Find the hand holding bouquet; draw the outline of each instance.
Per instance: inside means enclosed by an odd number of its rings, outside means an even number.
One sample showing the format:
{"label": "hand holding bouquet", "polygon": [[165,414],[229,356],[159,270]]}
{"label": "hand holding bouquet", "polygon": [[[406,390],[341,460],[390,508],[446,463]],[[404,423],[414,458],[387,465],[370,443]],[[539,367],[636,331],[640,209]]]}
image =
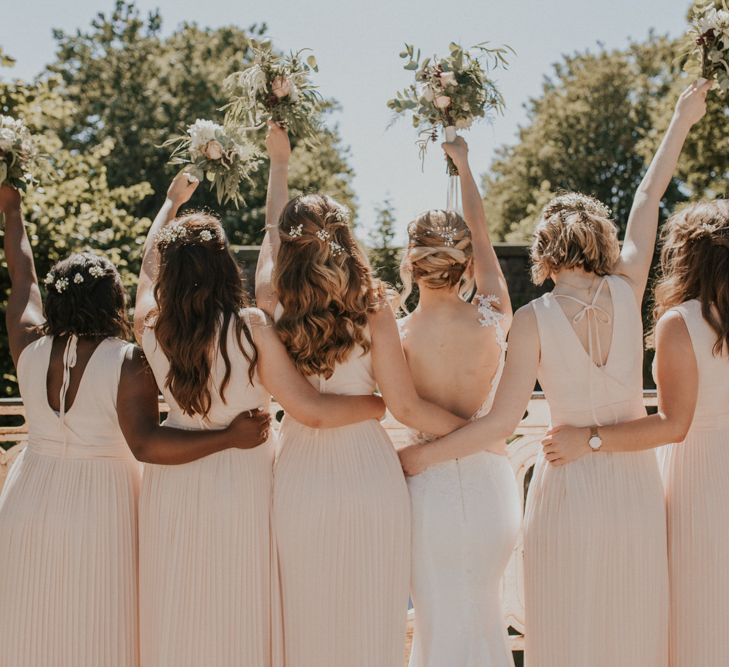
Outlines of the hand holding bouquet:
{"label": "hand holding bouquet", "polygon": [[[412,112],[413,127],[420,129],[420,156],[424,159],[428,141],[437,141],[440,127],[446,130],[446,140],[453,141],[456,129],[468,129],[476,119],[485,118],[492,112],[503,113],[504,100],[495,83],[486,75],[490,70],[508,66],[507,55],[511,50],[507,47],[488,48],[484,43],[467,50],[455,43],[450,43],[449,56],[442,58],[436,56],[420,61],[420,50],[416,52],[414,46],[406,44],[399,56],[407,61],[403,68],[415,72],[415,82],[387,102],[388,107],[398,115]],[[449,158],[448,167],[450,175],[458,174],[456,167]]]}
{"label": "hand holding bouquet", "polygon": [[24,190],[26,186],[35,181],[34,172],[38,170],[41,160],[32,135],[23,121],[9,116],[0,115],[0,186],[7,184],[17,189]]}
{"label": "hand holding bouquet", "polygon": [[693,19],[691,28],[688,33],[685,54],[687,60],[684,69],[696,78],[713,79],[717,81],[722,92],[726,93],[729,89],[729,9],[724,3],[724,8],[717,10],[713,1],[700,7]]}
{"label": "hand holding bouquet", "polygon": [[186,135],[171,138],[163,146],[174,146],[169,164],[190,164],[186,171],[200,180],[207,179],[215,190],[219,205],[231,200],[236,207],[245,202],[240,190],[240,182],[245,181],[251,182],[250,174],[256,170],[262,156],[240,129],[230,125],[221,125],[209,120],[198,120],[188,127]]}
{"label": "hand holding bouquet", "polygon": [[311,71],[319,71],[314,55],[303,58],[304,50],[285,56],[274,53],[268,44],[254,50],[254,61],[249,67],[226,78],[224,86],[231,99],[226,108],[226,122],[246,125],[251,129],[263,128],[267,121],[273,121],[285,129],[293,136],[310,143],[315,140],[319,131],[319,118],[321,111],[321,96],[310,80]]}

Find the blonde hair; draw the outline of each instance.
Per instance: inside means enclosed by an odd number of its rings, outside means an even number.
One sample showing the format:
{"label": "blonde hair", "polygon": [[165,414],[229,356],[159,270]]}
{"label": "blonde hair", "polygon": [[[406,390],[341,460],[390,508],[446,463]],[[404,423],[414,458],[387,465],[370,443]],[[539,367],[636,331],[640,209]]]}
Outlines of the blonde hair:
{"label": "blonde hair", "polygon": [[[716,333],[717,337],[713,352],[718,355],[729,342],[729,202],[722,199],[710,202],[700,202],[689,206],[674,215],[667,221],[662,233],[663,243],[660,260],[660,274],[655,288],[653,313],[654,325],[666,311],[688,300],[697,299],[701,301],[703,317]],[[649,345],[654,344],[654,330],[648,336]]]}
{"label": "blonde hair", "polygon": [[560,270],[578,268],[602,277],[612,272],[618,260],[620,252],[616,225],[611,219],[609,209],[595,198],[579,193],[567,193],[553,198],[543,209],[541,218],[536,227],[530,252],[532,281],[537,285],[541,285],[554,273]]}
{"label": "blonde hair", "polygon": [[460,284],[460,293],[465,296],[473,289],[474,280],[464,277],[472,259],[472,245],[470,232],[463,218],[456,211],[430,210],[420,215],[408,225],[408,247],[401,260],[400,273],[403,289],[400,295],[400,307],[406,311],[405,302],[411,293],[414,282],[431,289],[450,289]]}
{"label": "blonde hair", "polygon": [[280,217],[280,233],[281,243],[273,279],[278,298],[283,308],[283,314],[276,324],[277,331],[292,356],[297,367],[304,375],[321,375],[330,378],[336,364],[345,361],[357,345],[366,352],[371,348],[367,332],[368,314],[384,303],[384,287],[374,277],[364,254],[358,245],[349,226],[347,209],[330,197],[316,194],[297,196],[288,203]]}

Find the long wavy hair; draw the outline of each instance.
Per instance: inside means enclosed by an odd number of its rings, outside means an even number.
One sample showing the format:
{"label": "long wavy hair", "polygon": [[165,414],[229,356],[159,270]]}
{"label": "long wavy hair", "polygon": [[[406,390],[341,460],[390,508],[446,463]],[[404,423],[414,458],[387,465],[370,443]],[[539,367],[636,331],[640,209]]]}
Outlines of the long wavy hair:
{"label": "long wavy hair", "polygon": [[368,261],[351,232],[347,209],[326,195],[311,194],[296,197],[287,204],[280,218],[280,233],[281,243],[273,279],[278,299],[284,311],[275,327],[300,371],[305,375],[321,375],[330,378],[336,364],[345,361],[357,345],[365,352],[371,348],[367,330],[368,314],[380,306],[384,297],[384,287],[374,278]]}
{"label": "long wavy hair", "polygon": [[[229,326],[234,325],[239,348],[249,363],[249,380],[252,381],[257,360],[257,351],[250,331],[240,313],[249,303],[240,269],[230,250],[226,236],[218,219],[208,213],[196,212],[181,217],[161,230],[155,242],[160,256],[159,271],[153,288],[157,306],[150,316],[148,324],[153,330],[157,341],[170,364],[166,385],[185,414],[207,416],[211,407],[211,374],[216,342],[225,365],[225,373],[218,391],[223,401],[231,373],[230,355],[227,346],[227,333]],[[247,351],[242,342],[243,335],[253,352]]]}
{"label": "long wavy hair", "polygon": [[608,275],[613,271],[620,255],[617,227],[611,218],[609,209],[599,201],[590,196],[575,192],[568,192],[554,197],[543,209],[541,218],[536,227],[530,253],[532,282],[540,286],[558,270],[580,268],[599,276]]}
{"label": "long wavy hair", "polygon": [[411,293],[414,283],[421,284],[431,289],[451,289],[458,285],[461,296],[467,297],[474,288],[474,280],[467,272],[472,260],[473,251],[470,231],[463,218],[456,211],[430,210],[420,215],[408,225],[408,246],[401,261],[400,272],[403,288],[400,294],[400,307],[406,311],[406,301]]}
{"label": "long wavy hair", "polygon": [[[727,200],[720,199],[709,202],[701,202],[690,205],[671,217],[665,225],[662,234],[663,242],[660,258],[660,275],[655,287],[653,314],[654,324],[667,310],[688,300],[697,299],[701,301],[702,315],[718,336],[712,352],[716,355],[729,348],[729,204]],[[648,335],[648,345],[654,345],[654,331]]]}
{"label": "long wavy hair", "polygon": [[45,278],[47,293],[44,305],[45,322],[37,328],[38,334],[55,336],[72,335],[99,338],[116,337],[127,340],[132,333],[127,314],[127,296],[117,269],[106,257],[85,252],[74,254],[56,263]]}

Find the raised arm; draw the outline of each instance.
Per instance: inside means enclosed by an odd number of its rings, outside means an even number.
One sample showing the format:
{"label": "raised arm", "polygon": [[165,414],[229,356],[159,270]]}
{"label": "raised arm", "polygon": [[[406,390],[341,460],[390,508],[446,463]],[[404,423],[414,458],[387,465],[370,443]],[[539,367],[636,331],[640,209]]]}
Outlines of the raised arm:
{"label": "raised arm", "polygon": [[21,211],[21,196],[18,190],[4,184],[0,189],[0,212],[5,218],[4,249],[11,285],[11,289],[8,299],[6,314],[6,322],[11,356],[16,367],[21,352],[30,343],[38,338],[35,328],[44,322],[42,299],[37,278],[31,246],[25,228]]}
{"label": "raised arm", "polygon": [[117,398],[117,410],[120,427],[133,454],[140,462],[165,465],[184,464],[232,447],[247,449],[258,446],[267,440],[270,426],[270,416],[262,412],[241,414],[224,430],[183,430],[160,425],[159,420],[157,385],[140,349],[131,347],[123,364]]}
{"label": "raised arm", "polygon": [[458,168],[460,179],[464,219],[471,233],[473,252],[473,267],[476,286],[478,293],[484,295],[495,295],[500,301],[493,307],[503,313],[508,320],[504,323],[507,332],[511,321],[512,309],[507,284],[490,238],[482,199],[468,161],[468,145],[460,135],[454,142],[448,142],[441,144],[444,150]]}
{"label": "raised arm", "polygon": [[513,434],[523,416],[535,386],[540,353],[539,340],[535,316],[531,305],[525,305],[515,315],[509,338],[509,346],[504,371],[490,412],[485,416],[474,421],[454,432],[430,443],[410,446],[400,452],[401,463],[407,475],[416,475],[436,464],[470,455],[482,451],[505,454],[505,440]]}
{"label": "raised arm", "polygon": [[615,272],[626,277],[633,288],[637,300],[641,303],[647,282],[656,241],[660,204],[673,176],[682,149],[691,127],[703,117],[706,111],[706,95],[712,84],[711,80],[701,85],[696,81],[680,95],[672,119],[660,145],[636,193],[630,213],[621,255]]}
{"label": "raised arm", "polygon": [[660,318],[656,328],[656,377],[658,388],[658,413],[635,420],[614,425],[599,427],[598,434],[603,442],[598,452],[593,452],[588,444],[591,433],[591,428],[557,427],[548,432],[543,441],[545,456],[550,463],[557,466],[572,462],[584,455],[600,455],[604,452],[624,452],[645,450],[671,443],[679,443],[684,440],[693,420],[698,390],[698,374],[695,356],[689,334],[682,316],[678,312],[672,311]]}
{"label": "raised arm", "polygon": [[369,320],[372,342],[372,358],[375,377],[388,409],[399,422],[421,432],[436,435],[445,435],[465,424],[465,420],[438,406],[421,398],[417,392],[402,347],[394,315],[391,307],[383,307],[369,316]]}
{"label": "raised arm", "polygon": [[253,316],[252,329],[254,340],[259,353],[258,372],[263,384],[282,406],[286,412],[299,422],[312,428],[333,428],[373,419],[379,419],[384,416],[385,408],[382,399],[373,395],[349,396],[319,393],[298,371],[272,325],[261,312],[260,317]]}
{"label": "raised arm", "polygon": [[155,306],[153,287],[159,263],[159,256],[154,242],[157,234],[163,227],[174,220],[180,207],[189,200],[199,184],[199,180],[188,173],[180,172],[173,180],[168,190],[165,201],[154,220],[148,232],[145,242],[141,269],[137,289],[134,316],[134,330],[137,341],[141,343],[146,318]]}
{"label": "raised arm", "polygon": [[270,160],[269,177],[266,204],[266,231],[259,255],[256,271],[256,299],[258,307],[273,316],[277,300],[273,284],[273,274],[280,245],[279,228],[279,219],[288,199],[288,172],[291,149],[287,132],[275,123],[269,122],[269,129],[266,138],[266,145]]}

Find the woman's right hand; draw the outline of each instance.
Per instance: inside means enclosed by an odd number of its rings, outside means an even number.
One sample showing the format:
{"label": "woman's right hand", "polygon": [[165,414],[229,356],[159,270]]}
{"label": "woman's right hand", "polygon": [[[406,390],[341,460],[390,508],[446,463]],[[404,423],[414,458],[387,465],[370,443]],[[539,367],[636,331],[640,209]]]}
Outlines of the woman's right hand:
{"label": "woman's right hand", "polygon": [[177,209],[189,200],[199,184],[199,179],[192,175],[184,171],[177,174],[170,185],[167,192],[167,198]]}
{"label": "woman's right hand", "polygon": [[687,88],[680,95],[676,105],[674,116],[678,121],[683,122],[691,126],[697,123],[706,114],[706,98],[708,91],[714,86],[714,80],[712,79],[703,82],[695,81]]}
{"label": "woman's right hand", "polygon": [[451,142],[446,142],[442,143],[442,147],[447,156],[451,158],[451,159],[458,169],[465,168],[468,164],[468,145],[464,138],[458,135],[455,140]]}
{"label": "woman's right hand", "polygon": [[268,121],[268,130],[265,141],[268,154],[272,164],[288,164],[291,153],[291,147],[287,131],[279,125],[272,121]]}
{"label": "woman's right hand", "polygon": [[226,429],[235,448],[244,449],[252,449],[264,443],[268,440],[270,433],[270,414],[262,410],[258,409],[244,412],[235,417]]}

